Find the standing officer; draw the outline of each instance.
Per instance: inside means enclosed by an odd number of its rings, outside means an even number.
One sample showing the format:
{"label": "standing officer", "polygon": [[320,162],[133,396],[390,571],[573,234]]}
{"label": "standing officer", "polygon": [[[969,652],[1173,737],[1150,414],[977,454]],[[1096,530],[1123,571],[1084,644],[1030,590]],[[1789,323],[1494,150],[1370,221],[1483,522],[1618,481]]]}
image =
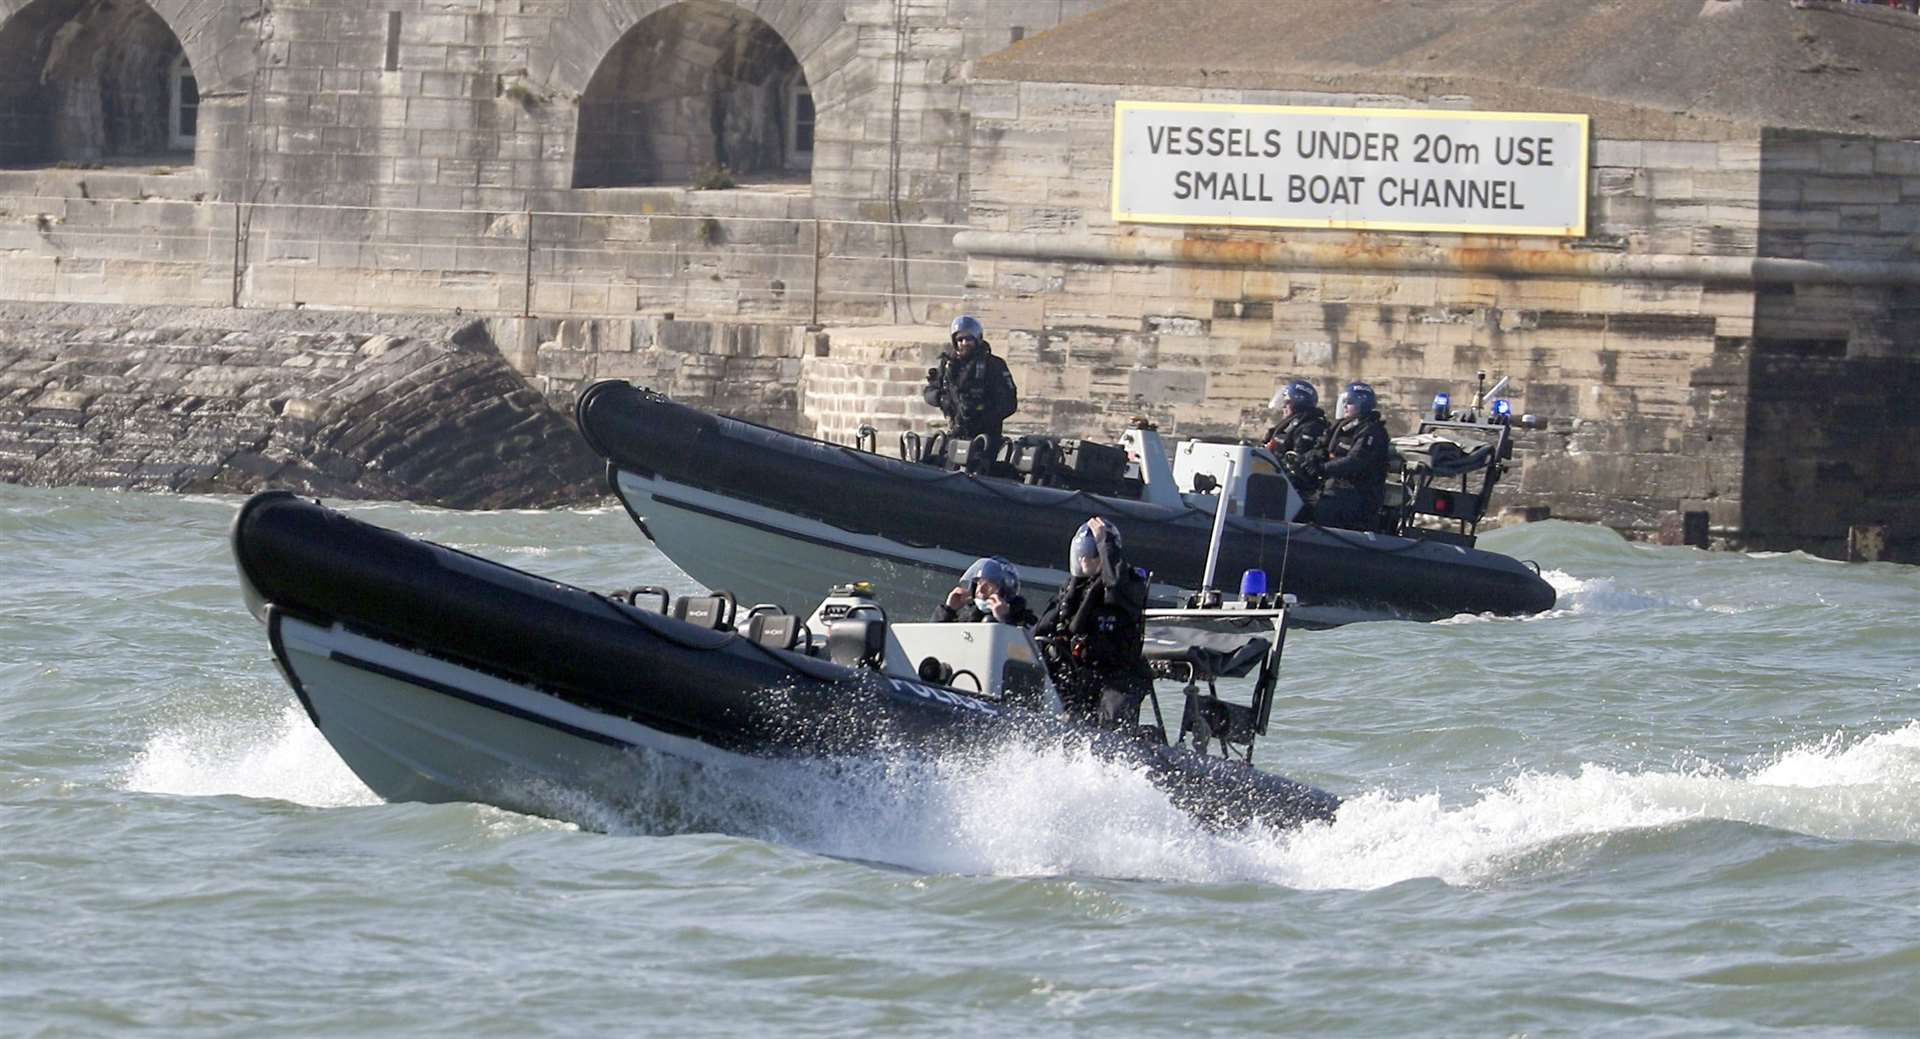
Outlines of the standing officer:
{"label": "standing officer", "polygon": [[997,450],[1003,422],[1017,410],[1017,388],[1006,363],[992,352],[990,345],[984,340],[982,325],[974,317],[962,315],[951,322],[950,349],[942,354],[938,368],[929,369],[922,399],[947,415],[953,440],[968,440],[983,433],[989,437],[988,458]]}

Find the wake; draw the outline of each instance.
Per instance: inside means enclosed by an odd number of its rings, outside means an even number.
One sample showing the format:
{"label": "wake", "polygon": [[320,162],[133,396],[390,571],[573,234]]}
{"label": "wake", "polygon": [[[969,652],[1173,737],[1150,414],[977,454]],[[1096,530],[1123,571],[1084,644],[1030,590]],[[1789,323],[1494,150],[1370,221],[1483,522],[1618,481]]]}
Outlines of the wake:
{"label": "wake", "polygon": [[[715,769],[655,757],[637,762],[634,796],[611,806],[563,789],[531,792],[557,816],[611,833],[726,833],[844,859],[883,863],[924,872],[1020,877],[1079,876],[1199,883],[1257,882],[1303,889],[1373,889],[1424,877],[1459,886],[1496,885],[1512,875],[1515,860],[1563,842],[1708,820],[1733,821],[1826,839],[1920,843],[1920,721],[1859,739],[1837,735],[1773,755],[1738,773],[1715,769],[1625,771],[1589,764],[1573,775],[1523,772],[1453,803],[1439,796],[1377,790],[1349,796],[1335,821],[1292,830],[1208,831],[1172,805],[1141,771],[1067,748],[1009,745],[990,752],[931,760],[754,763]],[[296,705],[271,722],[197,723],[156,734],[128,769],[127,788],[151,793],[276,799],[325,809],[380,803],[342,763]]]}

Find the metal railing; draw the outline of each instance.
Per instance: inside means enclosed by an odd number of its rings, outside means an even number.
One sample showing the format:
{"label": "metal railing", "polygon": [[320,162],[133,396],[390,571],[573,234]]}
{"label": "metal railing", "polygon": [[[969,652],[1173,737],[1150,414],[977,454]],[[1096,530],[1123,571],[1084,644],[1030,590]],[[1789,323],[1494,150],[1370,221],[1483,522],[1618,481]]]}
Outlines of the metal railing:
{"label": "metal railing", "polygon": [[967,264],[951,243],[962,225],[714,215],[421,209],[0,194],[0,297],[67,302],[163,302],[251,308],[316,308],[449,311],[526,316],[593,317],[659,314],[819,324],[844,321],[915,323],[962,300]]}

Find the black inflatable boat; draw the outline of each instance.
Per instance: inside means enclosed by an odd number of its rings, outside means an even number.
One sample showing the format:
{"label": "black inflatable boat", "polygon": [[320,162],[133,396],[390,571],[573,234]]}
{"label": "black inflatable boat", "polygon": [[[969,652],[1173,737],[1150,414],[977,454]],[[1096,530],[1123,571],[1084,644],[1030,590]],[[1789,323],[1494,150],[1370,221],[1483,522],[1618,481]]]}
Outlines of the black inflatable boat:
{"label": "black inflatable boat", "polygon": [[[1091,515],[1110,516],[1123,530],[1129,561],[1152,572],[1160,601],[1177,601],[1202,583],[1217,499],[1197,494],[1163,494],[1158,501],[1090,493],[938,467],[808,438],[692,408],[620,381],[589,386],[576,406],[581,432],[608,463],[610,484],[647,536],[685,572],[709,586],[729,588],[752,600],[801,601],[848,574],[870,578],[884,601],[921,602],[941,596],[977,556],[1000,555],[1019,565],[1029,598],[1044,597],[1065,581],[1065,550],[1072,532]],[[1471,539],[1386,535],[1230,514],[1225,526],[1217,570],[1235,581],[1244,570],[1262,569],[1300,601],[1295,622],[1310,628],[1384,618],[1433,620],[1464,613],[1531,614],[1552,608],[1556,593],[1532,565],[1473,547]],[[1145,430],[1133,452],[1155,464],[1165,462],[1157,435]]]}
{"label": "black inflatable boat", "polygon": [[901,673],[884,618],[846,609],[815,615],[813,632],[797,618],[761,610],[742,620],[724,599],[617,598],[572,587],[362,522],[280,491],[250,498],[234,521],[231,539],[248,608],[265,624],[275,660],[313,722],[357,775],[388,801],[477,801],[594,826],[633,797],[642,777],[667,762],[694,775],[687,787],[746,781],[756,763],[935,756],[1012,740],[1065,743],[1139,767],[1177,805],[1211,825],[1289,825],[1333,817],[1338,799],[1316,789],[1205,752],[1075,726],[1045,710],[1052,685],[1035,675],[1027,633],[1004,625],[927,625],[976,645],[975,633],[1005,639],[984,689],[955,688]]}

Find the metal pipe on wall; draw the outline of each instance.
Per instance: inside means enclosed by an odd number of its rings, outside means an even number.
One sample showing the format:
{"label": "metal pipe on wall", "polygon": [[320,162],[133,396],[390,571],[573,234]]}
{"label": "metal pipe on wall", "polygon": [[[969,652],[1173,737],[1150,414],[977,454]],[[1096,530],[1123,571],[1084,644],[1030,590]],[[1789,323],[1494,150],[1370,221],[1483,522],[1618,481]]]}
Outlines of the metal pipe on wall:
{"label": "metal pipe on wall", "polygon": [[1340,243],[1271,242],[1131,236],[1058,236],[1016,232],[962,231],[954,236],[954,247],[972,256],[1068,261],[1307,270],[1392,270],[1508,276],[1692,281],[1743,284],[1772,283],[1803,284],[1888,285],[1920,283],[1920,261],[1812,260],[1782,258],[1581,252],[1552,249],[1517,249]]}

